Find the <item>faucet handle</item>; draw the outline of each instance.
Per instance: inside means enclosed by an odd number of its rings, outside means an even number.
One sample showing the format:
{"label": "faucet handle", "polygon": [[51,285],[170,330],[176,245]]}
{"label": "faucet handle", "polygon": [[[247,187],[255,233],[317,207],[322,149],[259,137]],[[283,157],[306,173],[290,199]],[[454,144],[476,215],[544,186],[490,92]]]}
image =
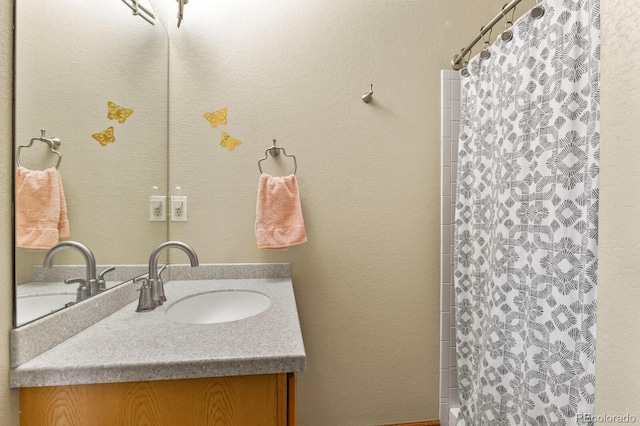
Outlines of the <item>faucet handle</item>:
{"label": "faucet handle", "polygon": [[75,278],[71,279],[64,279],[65,284],[79,284],[77,291],[76,303],[77,302],[84,300],[91,296],[91,292],[86,280],[81,278]]}
{"label": "faucet handle", "polygon": [[101,271],[98,275],[98,280],[97,278],[98,286],[98,291],[105,291],[106,289],[106,282],[104,278],[105,275],[110,272],[114,271],[117,267],[113,266]]}
{"label": "faucet handle", "polygon": [[156,305],[152,299],[151,294],[151,287],[147,278],[143,277],[139,277],[134,279],[134,283],[142,281],[142,287],[137,291],[140,291],[139,302],[137,307],[136,312],[147,312],[155,309]]}
{"label": "faucet handle", "polygon": [[[164,264],[158,271],[157,277],[158,277],[155,284],[156,286],[156,297],[159,302],[159,304],[162,304],[167,301],[164,290],[164,282],[161,275],[163,271],[167,268],[168,264]],[[153,286],[153,282],[151,285]],[[152,293],[153,295],[153,291],[152,289]]]}

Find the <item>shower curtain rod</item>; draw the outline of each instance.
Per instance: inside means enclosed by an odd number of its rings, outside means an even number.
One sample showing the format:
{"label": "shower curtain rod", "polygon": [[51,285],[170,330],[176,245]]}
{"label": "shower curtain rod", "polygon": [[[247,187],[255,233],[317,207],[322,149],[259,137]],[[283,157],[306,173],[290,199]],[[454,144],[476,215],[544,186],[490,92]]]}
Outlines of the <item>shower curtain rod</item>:
{"label": "shower curtain rod", "polygon": [[522,0],[511,0],[509,3],[505,4],[500,13],[495,16],[492,20],[481,28],[480,32],[459,54],[455,54],[452,59],[451,63],[453,70],[459,70],[465,66],[462,63],[463,59],[482,38],[485,34],[491,30],[494,25],[498,23],[502,18],[506,19],[506,14],[516,7]]}

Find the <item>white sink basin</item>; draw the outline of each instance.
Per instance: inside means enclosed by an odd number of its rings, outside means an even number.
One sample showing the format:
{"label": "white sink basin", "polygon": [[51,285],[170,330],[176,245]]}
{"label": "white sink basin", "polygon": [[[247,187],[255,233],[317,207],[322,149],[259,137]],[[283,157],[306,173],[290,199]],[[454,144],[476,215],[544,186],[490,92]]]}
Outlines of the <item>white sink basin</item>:
{"label": "white sink basin", "polygon": [[221,323],[239,320],[254,316],[264,311],[270,306],[271,302],[268,296],[257,292],[237,290],[226,290],[201,293],[180,300],[171,305],[166,312],[167,318],[176,322],[192,324],[206,324]]}
{"label": "white sink basin", "polygon": [[70,302],[76,302],[76,293],[69,293],[67,294],[48,294],[18,297],[16,300],[16,318],[17,326],[26,323],[63,308]]}

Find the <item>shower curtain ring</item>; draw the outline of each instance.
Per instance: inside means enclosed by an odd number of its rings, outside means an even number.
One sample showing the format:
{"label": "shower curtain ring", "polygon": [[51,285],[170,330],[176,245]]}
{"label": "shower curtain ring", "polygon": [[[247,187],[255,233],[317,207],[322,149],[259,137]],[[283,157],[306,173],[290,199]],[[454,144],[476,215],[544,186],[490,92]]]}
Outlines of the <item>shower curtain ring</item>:
{"label": "shower curtain ring", "polygon": [[501,12],[505,21],[505,29],[501,35],[501,39],[505,42],[511,41],[513,38],[513,32],[511,29],[513,22],[512,23],[515,13],[516,8],[515,5],[512,9],[512,13],[511,18],[507,18],[506,14],[504,10],[508,4],[507,2],[503,7]]}
{"label": "shower curtain ring", "polygon": [[534,19],[538,19],[542,17],[544,15],[545,11],[544,7],[543,6],[539,4],[539,0],[536,0],[536,5],[535,7],[531,9],[531,15]]}
{"label": "shower curtain ring", "polygon": [[[471,74],[470,73],[467,68],[467,66],[469,62],[471,54],[471,50],[469,50],[469,52],[467,54],[466,60],[464,61],[462,69],[461,68],[460,72],[463,77],[467,77]],[[461,51],[461,53],[463,49],[464,50],[463,48]]]}
{"label": "shower curtain ring", "polygon": [[485,34],[482,34],[484,30],[485,27],[483,26],[480,31],[484,43],[484,47],[482,51],[480,53],[480,58],[484,60],[490,58],[491,54],[489,50],[490,44],[490,40],[492,32],[492,27],[489,28],[489,34],[488,38],[485,38]]}

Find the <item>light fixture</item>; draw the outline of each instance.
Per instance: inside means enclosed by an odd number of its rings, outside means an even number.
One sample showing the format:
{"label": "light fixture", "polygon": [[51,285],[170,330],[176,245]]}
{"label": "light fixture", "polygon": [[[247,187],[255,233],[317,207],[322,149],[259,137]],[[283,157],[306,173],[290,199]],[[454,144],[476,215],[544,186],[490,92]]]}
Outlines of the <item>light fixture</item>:
{"label": "light fixture", "polygon": [[179,7],[177,16],[178,20],[177,27],[179,28],[183,19],[183,15],[184,5],[188,4],[189,0],[176,0],[178,3]]}
{"label": "light fixture", "polygon": [[[145,0],[121,0],[133,11],[133,15],[139,16],[152,25],[154,25],[155,21],[155,15],[152,6]],[[147,5],[140,4],[144,2]]]}

